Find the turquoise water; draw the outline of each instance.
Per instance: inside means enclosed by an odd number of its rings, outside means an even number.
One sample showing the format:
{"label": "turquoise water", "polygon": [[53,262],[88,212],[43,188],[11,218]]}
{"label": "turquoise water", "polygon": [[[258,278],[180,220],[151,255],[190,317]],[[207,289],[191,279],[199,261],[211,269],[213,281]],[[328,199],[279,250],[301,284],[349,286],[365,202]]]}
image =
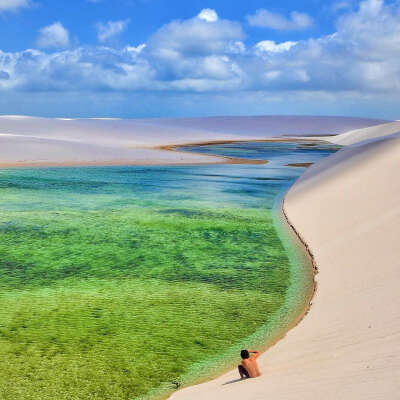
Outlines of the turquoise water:
{"label": "turquoise water", "polygon": [[25,168],[0,170],[0,189],[3,189],[0,210],[59,210],[68,209],[91,210],[140,205],[145,207],[187,205],[191,202],[197,206],[260,208],[271,209],[278,194],[293,183],[302,172],[303,168],[286,167],[287,163],[315,162],[335,152],[338,148],[332,145],[319,145],[312,147],[305,147],[303,143],[266,143],[254,143],[184,147],[185,151],[254,159],[268,160],[269,164],[261,165],[244,164],[234,165],[186,166],[110,167],[40,168],[33,169]]}
{"label": "turquoise water", "polygon": [[275,210],[283,194],[305,169],[286,167],[288,163],[315,162],[338,150],[333,146],[300,142],[270,143],[266,142],[192,147],[183,150],[211,154],[269,160],[268,164],[210,165],[204,166],[135,167],[25,168],[0,170],[0,356],[8,361],[8,369],[0,373],[0,398],[9,399],[18,397],[26,399],[73,398],[116,399],[164,396],[176,387],[208,378],[233,365],[241,348],[253,345],[265,348],[285,332],[304,307],[312,281],[310,271]]}

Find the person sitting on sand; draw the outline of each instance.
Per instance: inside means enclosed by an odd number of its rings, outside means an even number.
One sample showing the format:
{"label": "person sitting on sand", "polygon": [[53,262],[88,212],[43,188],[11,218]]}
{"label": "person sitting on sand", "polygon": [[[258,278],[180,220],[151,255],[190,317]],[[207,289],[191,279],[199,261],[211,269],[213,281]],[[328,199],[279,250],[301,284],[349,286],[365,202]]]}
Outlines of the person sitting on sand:
{"label": "person sitting on sand", "polygon": [[260,376],[261,374],[256,360],[261,354],[259,351],[243,350],[241,352],[242,363],[238,367],[239,373],[241,378],[254,378]]}

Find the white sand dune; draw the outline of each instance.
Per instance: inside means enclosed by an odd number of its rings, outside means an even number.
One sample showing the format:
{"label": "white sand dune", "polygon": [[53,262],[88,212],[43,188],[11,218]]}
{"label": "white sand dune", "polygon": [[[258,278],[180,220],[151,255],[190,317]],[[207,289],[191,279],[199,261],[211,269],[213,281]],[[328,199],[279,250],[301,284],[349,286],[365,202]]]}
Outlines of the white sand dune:
{"label": "white sand dune", "polygon": [[156,123],[164,126],[177,127],[189,129],[197,129],[219,133],[227,133],[237,135],[250,135],[256,138],[261,138],[273,136],[280,136],[319,135],[323,134],[328,135],[337,135],[352,130],[383,124],[388,121],[372,119],[348,117],[308,116],[227,116],[223,117],[191,118],[144,120],[152,123]]}
{"label": "white sand dune", "polygon": [[[317,400],[384,400],[400,398],[400,309],[398,303],[400,276],[400,135],[378,138],[388,130],[385,125],[375,130],[368,129],[356,133],[357,138],[367,142],[347,147],[308,169],[289,191],[285,199],[285,210],[289,218],[311,249],[320,272],[316,277],[318,288],[310,311],[303,321],[275,346],[261,356],[260,363],[263,374],[260,378],[237,382],[237,372],[233,371],[213,381],[177,392],[170,398],[174,400],[244,399],[253,400],[273,399],[278,400],[306,399]],[[348,134],[345,140],[352,141]]]}
{"label": "white sand dune", "polygon": [[386,136],[392,134],[400,132],[400,122],[398,121],[388,123],[384,124],[350,131],[333,137],[325,138],[329,141],[341,145],[349,145],[357,143],[366,140],[374,139]]}
{"label": "white sand dune", "polygon": [[42,138],[16,135],[12,136],[0,134],[0,166],[38,166],[47,165],[52,166],[75,165],[140,165],[181,164],[196,163],[194,164],[211,163],[222,163],[227,161],[219,157],[211,157],[182,152],[176,152],[150,149],[118,147],[84,143],[78,143],[67,140]]}
{"label": "white sand dune", "polygon": [[41,118],[21,116],[0,116],[0,166],[15,165],[122,164],[163,164],[219,162],[226,162],[224,158],[186,153],[155,150],[156,147],[178,144],[242,140],[264,139],[284,134],[298,135],[307,133],[338,134],[352,129],[380,124],[384,121],[355,118],[321,117],[231,117],[209,118],[127,120],[111,119],[89,119]]}

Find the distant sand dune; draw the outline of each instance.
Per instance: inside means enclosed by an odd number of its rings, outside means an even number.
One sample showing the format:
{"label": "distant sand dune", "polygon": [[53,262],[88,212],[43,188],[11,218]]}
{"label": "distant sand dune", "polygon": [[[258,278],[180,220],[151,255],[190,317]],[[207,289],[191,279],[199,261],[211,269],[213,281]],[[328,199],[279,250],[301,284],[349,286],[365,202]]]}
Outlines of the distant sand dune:
{"label": "distant sand dune", "polygon": [[0,116],[0,166],[21,165],[70,165],[121,164],[167,164],[220,163],[228,160],[218,157],[160,150],[161,146],[181,144],[243,140],[259,140],[287,134],[293,135],[316,134],[338,134],[353,129],[381,124],[386,121],[356,118],[334,117],[217,117],[209,118],[121,120],[117,119],[88,119],[44,118],[20,116]]}
{"label": "distant sand dune", "polygon": [[374,139],[400,132],[400,124],[399,120],[394,122],[388,123],[381,125],[360,129],[355,130],[341,134],[331,138],[327,138],[330,142],[335,143],[341,145],[349,145],[357,143],[366,140]]}

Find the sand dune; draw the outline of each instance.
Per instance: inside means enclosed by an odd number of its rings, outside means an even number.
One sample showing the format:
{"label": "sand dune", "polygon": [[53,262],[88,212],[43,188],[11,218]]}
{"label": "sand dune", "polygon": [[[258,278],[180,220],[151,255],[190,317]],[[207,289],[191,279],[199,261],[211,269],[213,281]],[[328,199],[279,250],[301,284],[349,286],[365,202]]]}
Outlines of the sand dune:
{"label": "sand dune", "polygon": [[227,162],[224,158],[186,153],[165,151],[155,148],[174,144],[264,139],[283,134],[300,135],[317,133],[324,134],[340,133],[352,129],[380,124],[384,121],[355,118],[321,117],[231,117],[209,118],[125,120],[113,119],[87,119],[43,118],[20,116],[0,116],[0,166],[21,165],[70,165],[115,164],[151,164],[214,163]]}
{"label": "sand dune", "polygon": [[256,138],[261,138],[273,136],[291,135],[295,136],[304,135],[337,135],[352,130],[383,124],[388,121],[381,120],[349,117],[303,116],[243,116],[229,117],[188,118],[148,120],[144,120],[164,126],[178,127],[189,129],[200,129],[206,131],[211,131],[217,133],[227,133],[237,135],[250,135]]}
{"label": "sand dune", "polygon": [[0,167],[21,166],[62,166],[85,165],[149,165],[172,164],[180,164],[225,163],[229,160],[219,157],[211,157],[188,153],[136,148],[134,149],[113,147],[102,145],[83,143],[76,143],[66,140],[55,140],[44,138],[21,136],[9,136],[5,137],[0,135]]}
{"label": "sand dune", "polygon": [[[285,210],[290,220],[310,247],[320,271],[316,278],[318,287],[311,310],[301,324],[288,333],[286,337],[262,356],[260,360],[263,377],[236,383],[237,373],[233,371],[211,382],[185,389],[173,395],[172,400],[244,399],[255,400],[341,399],[358,400],[396,399],[400,390],[400,310],[398,306],[398,287],[400,280],[400,248],[398,242],[400,235],[400,181],[398,174],[400,163],[400,134],[386,137],[348,147],[309,168],[289,191],[285,199]],[[374,139],[386,131],[386,125],[382,130],[358,132],[357,139]]]}
{"label": "sand dune", "polygon": [[329,141],[341,145],[349,145],[357,143],[366,140],[374,139],[396,133],[400,132],[400,121],[392,122],[380,125],[354,130],[339,135],[325,139]]}

